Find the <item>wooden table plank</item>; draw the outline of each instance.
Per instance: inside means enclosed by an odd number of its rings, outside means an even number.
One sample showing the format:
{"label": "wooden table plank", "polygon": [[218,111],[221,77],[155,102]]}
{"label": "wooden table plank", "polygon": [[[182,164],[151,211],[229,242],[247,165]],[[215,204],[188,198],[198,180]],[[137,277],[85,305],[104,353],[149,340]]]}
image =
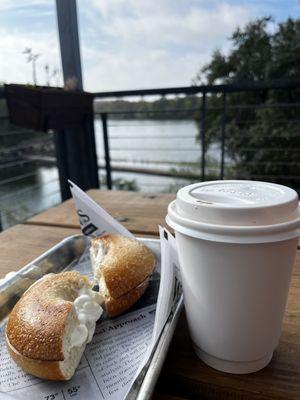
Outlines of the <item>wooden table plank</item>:
{"label": "wooden table plank", "polygon": [[181,316],[156,389],[159,392],[164,392],[188,398],[218,399],[269,400],[300,400],[300,252],[298,250],[291,285],[281,339],[270,364],[262,370],[252,374],[242,375],[235,375],[219,372],[205,365],[195,354],[189,336],[184,312]]}
{"label": "wooden table plank", "polygon": [[[189,337],[184,312],[175,333],[173,340],[157,386],[154,394],[153,399],[180,400],[192,398],[197,399],[272,400],[291,400],[300,399],[300,252],[298,252],[290,292],[281,340],[270,365],[263,370],[249,375],[234,375],[218,372],[207,366],[198,359],[193,351]],[[19,225],[4,232],[0,236],[0,277],[11,270],[16,270],[32,260],[65,237],[79,232],[78,220],[72,200],[32,218],[27,225]],[[159,195],[151,199],[141,193],[129,192],[113,192],[91,191],[91,196],[113,215],[128,218],[123,224],[135,232],[153,234],[157,234],[157,223],[163,224],[168,204],[173,199],[174,195]]]}
{"label": "wooden table plank", "polygon": [[17,271],[25,265],[33,260],[63,239],[68,236],[80,233],[78,228],[72,229],[37,226],[21,225],[18,225],[6,230],[0,234],[0,278],[10,271]]}
{"label": "wooden table plank", "polygon": [[[165,194],[149,195],[139,192],[113,191],[90,190],[88,194],[112,215],[120,220],[125,227],[134,233],[141,233],[158,235],[158,224],[164,224],[168,204],[176,197],[172,194]],[[79,227],[78,217],[77,217],[73,200],[69,200],[61,204],[35,216],[26,222],[28,224],[34,224],[73,228]]]}
{"label": "wooden table plank", "polygon": [[[81,232],[79,228],[70,228],[34,225],[23,225],[18,225],[6,230],[0,234],[0,279],[7,273],[11,271],[17,271],[25,265],[30,262],[62,240],[67,237]],[[157,237],[155,236],[139,234],[140,236],[147,237]]]}

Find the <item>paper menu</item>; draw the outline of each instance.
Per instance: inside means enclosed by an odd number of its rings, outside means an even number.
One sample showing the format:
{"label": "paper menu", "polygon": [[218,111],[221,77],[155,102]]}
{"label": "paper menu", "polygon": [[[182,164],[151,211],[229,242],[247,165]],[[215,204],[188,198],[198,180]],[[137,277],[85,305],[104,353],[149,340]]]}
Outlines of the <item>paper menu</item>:
{"label": "paper menu", "polygon": [[4,341],[3,328],[1,328],[0,373],[0,385],[1,391],[13,394],[16,399],[48,400],[67,399],[75,397],[79,399],[122,399],[122,392],[126,391],[136,369],[136,364],[143,356],[151,337],[154,317],[155,305],[146,307],[142,310],[129,313],[125,316],[111,322],[107,321],[97,325],[94,339],[87,347],[80,364],[73,378],[67,382],[56,382],[44,381],[24,373],[9,357]]}
{"label": "paper menu", "polygon": [[77,214],[79,218],[81,228],[84,235],[89,236],[99,236],[109,232],[110,233],[118,233],[125,236],[129,237],[134,238],[134,235],[130,232],[121,224],[116,220],[109,214],[99,205],[95,202],[84,192],[80,188],[70,181],[69,182],[71,191],[76,207]]}
{"label": "paper menu", "polygon": [[[145,239],[147,246],[155,253],[157,261],[156,271],[145,294],[129,312],[117,318],[98,321],[94,339],[87,347],[74,377],[69,382],[56,382],[44,381],[24,373],[9,357],[4,341],[4,324],[0,329],[0,400],[3,392],[10,394],[16,399],[43,399],[47,400],[68,399],[123,399],[127,396],[134,398],[131,388],[151,356],[161,332],[174,304],[174,294],[176,287],[176,281],[174,265],[174,250],[170,244],[173,237],[161,228],[161,241]],[[129,237],[134,237],[131,233],[99,206],[73,183],[71,189],[73,195],[83,231],[87,236],[93,236],[109,232],[116,232]],[[92,276],[88,247],[78,262],[72,268]]]}

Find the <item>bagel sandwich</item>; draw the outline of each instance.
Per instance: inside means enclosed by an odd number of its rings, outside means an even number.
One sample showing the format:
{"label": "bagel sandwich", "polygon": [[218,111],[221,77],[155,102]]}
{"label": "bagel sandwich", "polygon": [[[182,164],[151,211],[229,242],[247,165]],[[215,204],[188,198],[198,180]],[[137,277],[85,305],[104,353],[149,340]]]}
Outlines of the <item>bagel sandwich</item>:
{"label": "bagel sandwich", "polygon": [[94,277],[96,282],[99,286],[99,292],[104,301],[104,306],[109,317],[113,317],[122,313],[131,307],[144,293],[148,285],[150,277],[155,267],[156,260],[154,255],[146,245],[135,239],[128,238],[118,234],[108,234],[91,239],[90,256]]}
{"label": "bagel sandwich", "polygon": [[9,316],[6,328],[6,339],[8,351],[15,362],[25,371],[40,378],[52,380],[69,380],[73,375],[79,363],[87,343],[91,341],[95,328],[95,324],[102,314],[101,297],[98,293],[91,290],[92,286],[87,277],[82,275],[75,271],[56,274],[48,274],[30,286],[13,309]]}

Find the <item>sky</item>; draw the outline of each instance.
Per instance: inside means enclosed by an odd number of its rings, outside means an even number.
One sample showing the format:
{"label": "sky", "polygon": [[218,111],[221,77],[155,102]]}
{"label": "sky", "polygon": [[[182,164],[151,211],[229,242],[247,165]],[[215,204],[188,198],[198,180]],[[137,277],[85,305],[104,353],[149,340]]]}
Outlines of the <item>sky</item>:
{"label": "sky", "polygon": [[[90,91],[105,91],[190,85],[198,70],[209,61],[213,51],[218,48],[227,53],[230,46],[228,39],[238,26],[242,27],[255,18],[271,15],[276,23],[283,21],[289,17],[300,18],[300,0],[159,0],[77,0],[79,30],[84,89]],[[46,84],[45,64],[49,64],[51,72],[56,68],[61,69],[55,6],[55,0],[0,0],[0,82],[32,83],[32,70],[23,53],[25,48],[31,48],[33,52],[40,55],[37,61],[37,76],[39,84]],[[62,84],[62,77],[58,80],[53,78],[51,84]]]}

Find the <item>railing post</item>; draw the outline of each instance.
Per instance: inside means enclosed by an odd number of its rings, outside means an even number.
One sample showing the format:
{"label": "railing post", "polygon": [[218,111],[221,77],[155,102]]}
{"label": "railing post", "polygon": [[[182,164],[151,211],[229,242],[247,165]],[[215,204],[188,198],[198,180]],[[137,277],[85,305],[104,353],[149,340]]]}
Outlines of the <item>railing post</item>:
{"label": "railing post", "polygon": [[96,145],[95,141],[94,120],[94,114],[91,114],[86,117],[85,128],[86,142],[88,150],[89,172],[89,181],[93,188],[100,188],[99,176],[98,171],[98,163]]}
{"label": "railing post", "polygon": [[107,187],[110,191],[112,188],[111,168],[110,161],[109,141],[108,139],[107,120],[107,114],[105,113],[101,113],[102,125],[103,131],[104,149],[105,155],[105,159],[106,179]]}
{"label": "railing post", "polygon": [[59,131],[55,131],[53,135],[54,144],[55,148],[55,152],[59,177],[60,189],[62,201],[64,201],[71,197],[71,195],[68,183],[68,179],[70,178],[67,157],[68,157],[66,147],[66,134],[64,130]]}
{"label": "railing post", "polygon": [[202,95],[201,110],[201,123],[200,127],[201,145],[201,167],[200,165],[201,171],[201,181],[205,181],[205,163],[206,159],[205,155],[206,151],[206,141],[205,128],[206,108],[206,93],[204,90]]}
{"label": "railing post", "polygon": [[0,232],[4,231],[3,230],[2,219],[1,210],[0,212]]}
{"label": "railing post", "polygon": [[224,178],[224,173],[225,153],[225,145],[226,117],[226,94],[227,93],[223,92],[222,101],[222,116],[221,135],[221,158],[220,175],[220,179],[223,180]]}

